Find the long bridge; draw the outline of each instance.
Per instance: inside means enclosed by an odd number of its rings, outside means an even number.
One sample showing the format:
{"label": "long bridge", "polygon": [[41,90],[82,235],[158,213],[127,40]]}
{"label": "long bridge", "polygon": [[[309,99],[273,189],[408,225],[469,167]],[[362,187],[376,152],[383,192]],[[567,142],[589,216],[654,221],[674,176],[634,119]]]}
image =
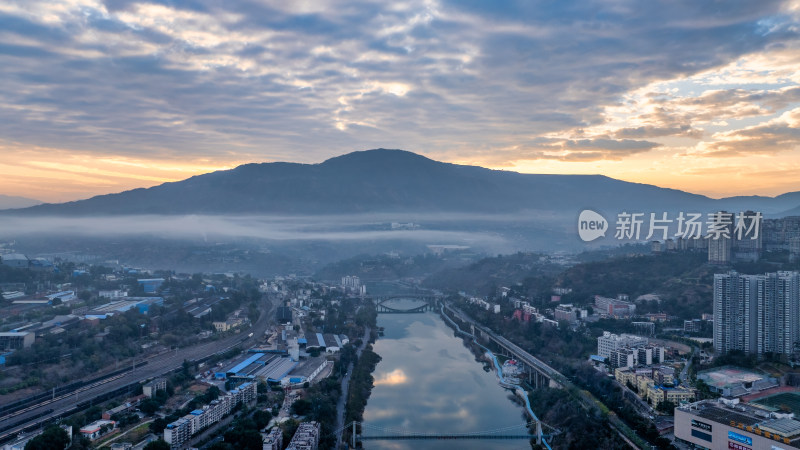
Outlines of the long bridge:
{"label": "long bridge", "polygon": [[[497,429],[463,433],[423,433],[405,429],[392,429],[355,421],[348,424],[343,428],[352,428],[351,437],[352,448],[356,448],[356,443],[371,440],[529,440],[538,440],[539,436],[530,432],[532,426],[538,427],[538,423],[532,422],[505,427]],[[543,435],[542,437],[549,438],[553,435],[558,433],[557,429],[553,434]]]}

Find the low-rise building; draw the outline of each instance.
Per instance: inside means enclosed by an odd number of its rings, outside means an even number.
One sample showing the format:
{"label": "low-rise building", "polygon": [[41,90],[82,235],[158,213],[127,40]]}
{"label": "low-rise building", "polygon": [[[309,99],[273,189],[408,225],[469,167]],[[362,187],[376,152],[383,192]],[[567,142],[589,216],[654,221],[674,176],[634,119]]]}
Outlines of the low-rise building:
{"label": "low-rise building", "polygon": [[143,394],[151,398],[155,396],[156,392],[160,390],[166,390],[167,386],[167,380],[164,378],[157,378],[143,385]]}
{"label": "low-rise building", "polygon": [[319,445],[320,425],[318,422],[304,422],[299,425],[286,450],[317,450]]}
{"label": "low-rise building", "polygon": [[696,391],[693,389],[678,387],[666,387],[654,384],[647,389],[647,399],[653,408],[658,408],[661,403],[665,401],[671,402],[675,405],[694,401],[696,397]]}
{"label": "low-rise building", "polygon": [[178,449],[189,440],[193,433],[192,427],[193,423],[191,417],[185,416],[167,425],[164,431],[164,441],[170,445],[174,449]]}
{"label": "low-rise building", "polygon": [[196,433],[217,422],[230,413],[234,406],[240,403],[250,403],[255,400],[257,393],[257,387],[255,383],[247,382],[206,405],[202,409],[198,409],[171,423],[164,429],[164,439],[173,449],[180,449]]}
{"label": "low-rise building", "polygon": [[80,431],[81,435],[91,440],[94,440],[105,434],[110,431],[116,429],[116,422],[111,420],[101,419],[89,424],[81,428]]}
{"label": "low-rise building", "polygon": [[588,315],[588,311],[585,309],[578,308],[570,304],[559,304],[553,311],[554,318],[557,322],[563,320],[572,323],[574,323],[581,319],[585,319]]}
{"label": "low-rise building", "polygon": [[130,402],[126,402],[116,407],[110,409],[103,412],[101,417],[105,420],[111,420],[113,416],[119,414],[128,412],[132,410],[134,406]]}
{"label": "low-rise building", "polygon": [[598,313],[602,315],[614,317],[628,317],[635,314],[636,306],[634,303],[627,301],[627,296],[620,295],[617,299],[595,295],[595,307]]}
{"label": "low-rise building", "polygon": [[691,320],[684,320],[684,332],[691,333],[696,333],[702,331],[702,320],[698,319]]}
{"label": "low-rise building", "polygon": [[217,332],[225,332],[240,326],[244,323],[244,319],[240,318],[232,318],[225,321],[217,321],[211,322]]}
{"label": "low-rise building", "polygon": [[281,429],[277,426],[272,428],[269,432],[263,435],[263,450],[283,450],[283,433]]}

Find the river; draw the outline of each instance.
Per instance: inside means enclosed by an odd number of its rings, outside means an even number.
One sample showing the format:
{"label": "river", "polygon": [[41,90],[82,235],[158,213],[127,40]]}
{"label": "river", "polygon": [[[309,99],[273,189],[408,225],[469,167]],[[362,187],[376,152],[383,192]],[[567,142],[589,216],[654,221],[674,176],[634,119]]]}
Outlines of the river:
{"label": "river", "polygon": [[[420,433],[465,433],[503,428],[526,423],[523,408],[511,400],[512,394],[499,385],[494,371],[486,372],[470,351],[436,313],[430,312],[422,314],[380,314],[377,325],[385,328],[385,335],[376,342],[373,349],[383,358],[374,371],[375,384],[364,413],[365,435],[380,433],[370,427],[380,427],[395,430],[407,430]],[[511,449],[530,449],[530,444],[525,440],[491,440],[427,441],[418,440],[400,441],[368,441],[363,442],[368,449],[457,449],[461,450],[494,448]],[[524,434],[525,428],[516,428],[514,434]]]}

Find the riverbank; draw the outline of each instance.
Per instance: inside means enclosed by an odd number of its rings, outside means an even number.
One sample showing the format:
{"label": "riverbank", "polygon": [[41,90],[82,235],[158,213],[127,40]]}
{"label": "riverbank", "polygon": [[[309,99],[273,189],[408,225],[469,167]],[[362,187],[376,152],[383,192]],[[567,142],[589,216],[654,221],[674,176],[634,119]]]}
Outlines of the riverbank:
{"label": "riverbank", "polygon": [[500,385],[507,389],[513,390],[517,397],[523,400],[525,409],[529,417],[535,424],[535,431],[537,438],[537,442],[545,446],[548,450],[552,450],[550,446],[542,437],[542,433],[541,422],[532,409],[528,393],[525,389],[508,381],[504,376],[502,367],[498,359],[491,350],[477,342],[473,335],[461,329],[459,325],[446,314],[442,305],[439,312],[441,317],[445,319],[445,323],[452,327],[455,331],[463,337],[465,344],[468,342],[472,344],[470,347],[475,346],[483,350],[494,366]]}

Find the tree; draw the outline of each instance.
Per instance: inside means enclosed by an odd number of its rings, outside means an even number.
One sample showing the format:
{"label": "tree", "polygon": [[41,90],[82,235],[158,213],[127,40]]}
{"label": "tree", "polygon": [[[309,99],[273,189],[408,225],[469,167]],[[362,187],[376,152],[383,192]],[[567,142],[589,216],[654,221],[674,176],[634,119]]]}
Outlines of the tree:
{"label": "tree", "polygon": [[267,426],[272,418],[272,414],[268,411],[264,410],[257,410],[252,417],[256,425],[257,429],[262,429]]}
{"label": "tree", "polygon": [[676,407],[675,403],[669,400],[664,400],[658,404],[658,408],[657,409],[662,412],[670,414],[670,415],[674,414],[674,408]]}
{"label": "tree", "polygon": [[291,409],[293,414],[301,415],[305,415],[311,411],[312,407],[311,402],[307,400],[303,399],[298,399],[292,404]]}
{"label": "tree", "polygon": [[161,404],[157,401],[153,399],[145,399],[140,403],[139,408],[142,412],[148,415],[152,415],[160,408]]}
{"label": "tree", "polygon": [[157,418],[152,422],[150,423],[149,427],[150,431],[157,435],[162,433],[164,429],[165,429],[169,422],[168,422],[163,418]]}
{"label": "tree", "polygon": [[50,426],[40,435],[35,437],[26,443],[24,450],[64,450],[69,443],[70,439],[66,431],[58,426]]}
{"label": "tree", "polygon": [[145,446],[143,450],[170,450],[170,445],[160,438],[159,440],[154,441],[150,442]]}

